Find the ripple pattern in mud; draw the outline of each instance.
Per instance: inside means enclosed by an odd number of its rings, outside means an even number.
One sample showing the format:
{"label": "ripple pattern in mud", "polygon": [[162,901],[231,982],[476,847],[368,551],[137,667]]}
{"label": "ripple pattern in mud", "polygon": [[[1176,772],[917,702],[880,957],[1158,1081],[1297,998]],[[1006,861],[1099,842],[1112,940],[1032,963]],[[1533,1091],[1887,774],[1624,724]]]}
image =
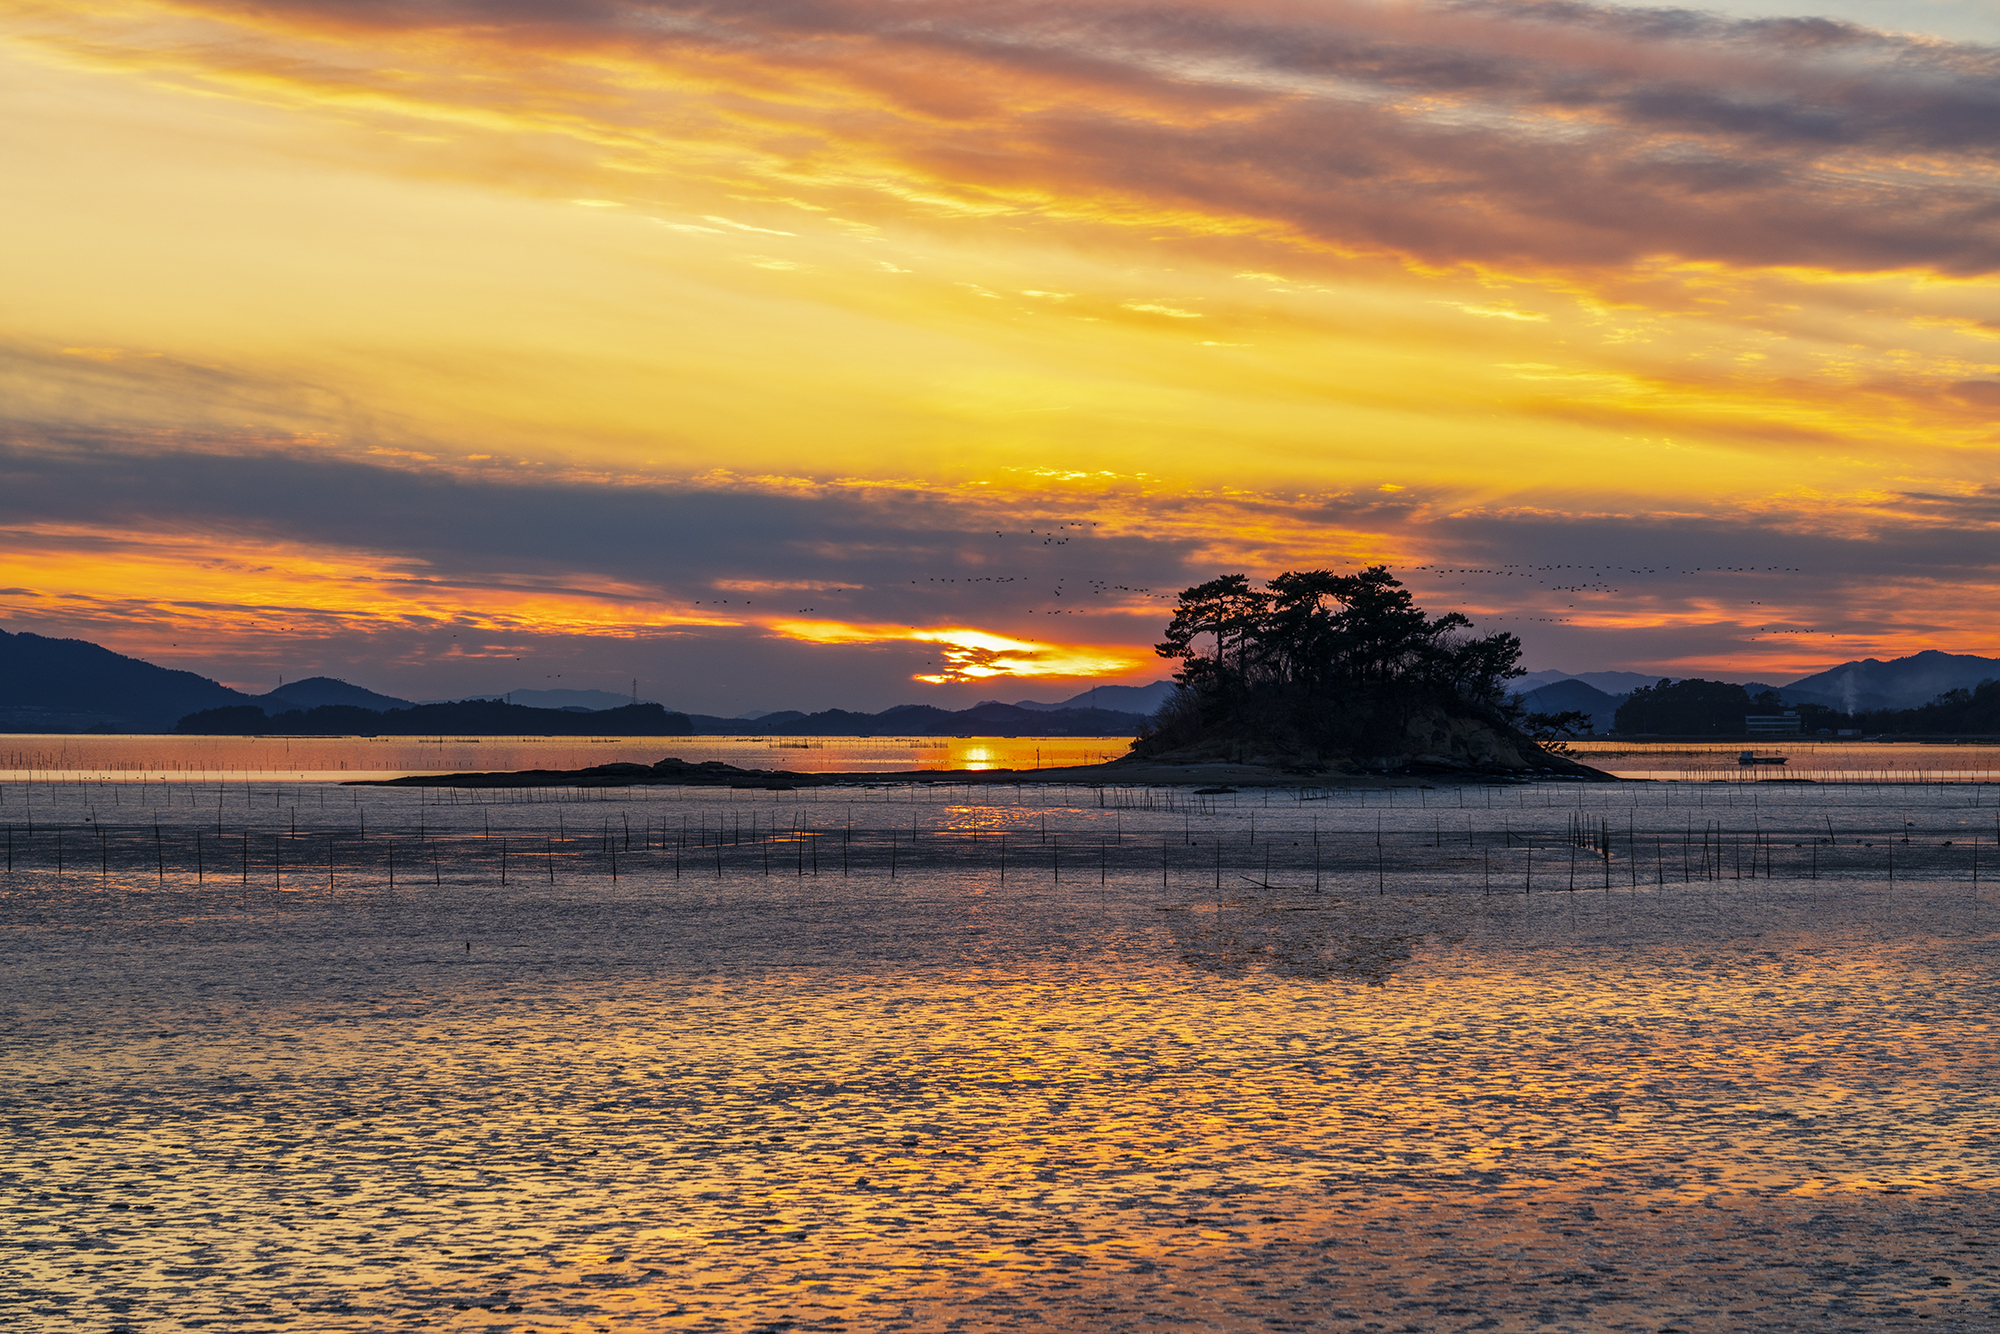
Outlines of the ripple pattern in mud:
{"label": "ripple pattern in mud", "polygon": [[1074,886],[936,870],[897,878],[671,881],[655,871],[609,879],[288,892],[20,873],[4,886],[7,1284],[31,1328],[572,1329],[1764,1329],[1991,1328],[2000,1317],[1995,1207],[1995,908],[1957,884],[1753,881],[1524,896],[1409,878],[1388,893],[1246,885],[1218,896],[1125,873]]}

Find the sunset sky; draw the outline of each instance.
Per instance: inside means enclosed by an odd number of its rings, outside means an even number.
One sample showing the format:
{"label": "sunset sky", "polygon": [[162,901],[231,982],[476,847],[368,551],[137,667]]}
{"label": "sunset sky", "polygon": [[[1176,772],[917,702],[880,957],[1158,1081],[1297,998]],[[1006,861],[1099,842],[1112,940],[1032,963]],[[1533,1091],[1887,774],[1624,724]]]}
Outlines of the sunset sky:
{"label": "sunset sky", "polygon": [[0,528],[0,627],[87,639],[253,690],[320,673],[411,698],[555,685],[626,691],[702,712],[1043,698],[1166,674],[1152,650],[1175,590],[1218,574],[1390,563],[1428,606],[1522,635],[1529,667],[1786,680],[1848,659],[1936,649],[1999,655],[2000,2],[1693,10],[1573,3],[996,0],[349,0],[0,0]]}

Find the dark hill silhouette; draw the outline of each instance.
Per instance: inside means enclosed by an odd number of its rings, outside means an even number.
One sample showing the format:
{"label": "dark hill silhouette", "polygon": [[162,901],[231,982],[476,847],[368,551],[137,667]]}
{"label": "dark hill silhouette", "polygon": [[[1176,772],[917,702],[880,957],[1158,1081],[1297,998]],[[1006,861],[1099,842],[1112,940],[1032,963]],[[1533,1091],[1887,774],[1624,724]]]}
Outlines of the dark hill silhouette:
{"label": "dark hill silhouette", "polygon": [[95,724],[114,731],[159,732],[170,730],[178,719],[191,711],[249,703],[250,697],[192,672],[159,667],[85,641],[0,631],[0,728],[12,731],[75,731]]}
{"label": "dark hill silhouette", "polygon": [[1616,710],[1616,728],[1622,735],[1723,736],[1743,736],[1745,717],[1757,707],[1742,684],[1688,678],[1676,681],[1661,680],[1657,685],[1634,690]]}
{"label": "dark hill silhouette", "polygon": [[269,717],[253,704],[196,712],[180,720],[174,731],[192,735],[437,735],[451,733],[502,735],[686,736],[694,733],[688,717],[649,703],[598,711],[530,708],[493,700],[479,699],[378,711],[343,705],[328,705],[306,710],[291,710]]}
{"label": "dark hill silhouette", "polygon": [[1575,711],[1590,715],[1592,732],[1608,732],[1613,727],[1615,712],[1626,696],[1609,694],[1578,679],[1565,679],[1549,683],[1515,696],[1522,708],[1532,713],[1553,714]]}
{"label": "dark hill silhouette", "polygon": [[1962,687],[1943,692],[1923,706],[1905,710],[1860,715],[1854,719],[1871,730],[1886,734],[1944,735],[1961,734],[2000,735],[2000,680],[1989,680],[1969,689]]}
{"label": "dark hill silhouette", "polygon": [[1014,707],[1040,712],[1051,712],[1069,709],[1100,709],[1146,716],[1157,710],[1173,692],[1175,686],[1171,680],[1161,680],[1142,686],[1109,685],[1097,687],[1058,703],[1046,703],[1029,700],[1016,701]]}
{"label": "dark hill silhouette", "polygon": [[753,721],[696,714],[690,716],[698,735],[806,736],[889,736],[1050,735],[1127,737],[1135,735],[1145,720],[1141,715],[1112,710],[1069,709],[1031,710],[996,702],[988,702],[966,710],[950,711],[927,705],[902,705],[874,714],[835,709],[811,713],[785,711],[768,714]]}
{"label": "dark hill silhouette", "polygon": [[1953,689],[1971,690],[1986,681],[2000,679],[2000,659],[1930,650],[1888,661],[1873,659],[1854,661],[1787,683],[1786,699],[1795,699],[1791,691],[1811,691],[1847,713],[1916,708]]}
{"label": "dark hill silhouette", "polygon": [[1031,711],[996,702],[957,712],[921,705],[902,706],[878,715],[835,709],[806,714],[771,715],[747,726],[742,720],[674,713],[650,703],[597,711],[528,708],[486,698],[381,711],[334,705],[268,715],[251,703],[203,711],[183,718],[174,730],[186,734],[255,735],[432,735],[451,732],[514,735],[672,735],[889,736],[1017,735],[1132,736],[1143,722],[1140,716],[1107,710]]}
{"label": "dark hill silhouette", "polygon": [[382,694],[337,679],[320,676],[287,683],[264,695],[253,698],[268,714],[293,709],[308,709],[328,705],[346,705],[375,710],[382,710],[411,707],[412,701]]}

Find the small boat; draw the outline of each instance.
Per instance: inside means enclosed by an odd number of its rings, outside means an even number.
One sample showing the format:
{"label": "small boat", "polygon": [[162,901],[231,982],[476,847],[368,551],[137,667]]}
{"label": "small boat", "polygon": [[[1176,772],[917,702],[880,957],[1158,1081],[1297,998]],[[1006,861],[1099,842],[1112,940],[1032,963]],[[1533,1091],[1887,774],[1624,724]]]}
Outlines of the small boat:
{"label": "small boat", "polygon": [[1741,766],[1764,765],[1781,765],[1787,763],[1788,757],[1784,756],[1759,756],[1746,749],[1739,754],[1737,762]]}

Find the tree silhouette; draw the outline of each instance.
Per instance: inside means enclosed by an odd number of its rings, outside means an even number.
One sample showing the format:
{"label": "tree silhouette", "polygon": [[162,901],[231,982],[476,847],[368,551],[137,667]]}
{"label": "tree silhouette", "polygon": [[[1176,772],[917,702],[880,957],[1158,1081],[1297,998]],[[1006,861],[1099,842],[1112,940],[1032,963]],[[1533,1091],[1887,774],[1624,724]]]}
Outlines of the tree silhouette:
{"label": "tree silhouette", "polygon": [[1750,697],[1742,685],[1698,679],[1675,681],[1663,679],[1655,686],[1637,688],[1617,710],[1613,724],[1621,734],[1647,733],[1669,735],[1742,735],[1745,726],[1744,719],[1753,707]]}
{"label": "tree silhouette", "polygon": [[1144,745],[1164,748],[1219,724],[1285,734],[1308,747],[1338,744],[1367,730],[1401,729],[1419,708],[1480,712],[1503,724],[1511,715],[1503,683],[1519,674],[1520,640],[1511,634],[1472,635],[1470,621],[1459,613],[1429,617],[1386,567],[1377,565],[1349,574],[1320,570],[1282,572],[1257,591],[1244,574],[1227,574],[1182,591],[1158,654],[1181,664],[1174,678],[1181,689],[1157,717]]}

